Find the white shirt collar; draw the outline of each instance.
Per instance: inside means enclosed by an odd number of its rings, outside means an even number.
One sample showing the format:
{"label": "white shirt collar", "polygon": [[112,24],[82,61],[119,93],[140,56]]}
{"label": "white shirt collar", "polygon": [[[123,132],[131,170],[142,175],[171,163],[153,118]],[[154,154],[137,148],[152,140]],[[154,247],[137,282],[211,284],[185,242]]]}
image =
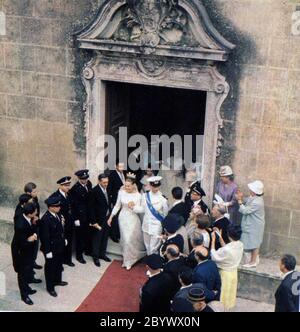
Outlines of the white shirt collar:
{"label": "white shirt collar", "polygon": [[149,274],[149,278],[151,278],[155,276],[160,274],[161,272],[161,271],[154,274]]}
{"label": "white shirt collar", "polygon": [[99,184],[100,189],[104,192],[107,192],[107,189],[104,188]]}
{"label": "white shirt collar", "polygon": [[59,191],[61,194],[62,195],[66,198],[66,194],[61,190],[59,188]]}
{"label": "white shirt collar", "polygon": [[221,217],[215,220],[214,223],[215,223],[220,220],[224,218],[224,216],[221,216]]}
{"label": "white shirt collar", "polygon": [[58,215],[54,213],[49,210],[49,213],[54,217],[57,219]]}
{"label": "white shirt collar", "polygon": [[188,288],[192,286],[192,284],[191,284],[187,286],[183,286],[182,285],[181,290]]}
{"label": "white shirt collar", "polygon": [[168,236],[167,240],[169,240],[176,237],[177,235],[177,231],[176,233],[170,236]]}
{"label": "white shirt collar", "polygon": [[294,272],[294,270],[292,271],[290,271],[283,275],[283,279],[287,278],[286,277]]}
{"label": "white shirt collar", "polygon": [[198,204],[203,200],[201,199],[199,200],[194,202],[194,206],[200,205]]}
{"label": "white shirt collar", "polygon": [[204,260],[206,261],[202,261],[197,264],[200,265],[208,261],[208,259]]}
{"label": "white shirt collar", "polygon": [[23,217],[27,220],[30,225],[31,225],[31,219],[29,218],[24,214],[23,213]]}
{"label": "white shirt collar", "polygon": [[174,207],[179,204],[183,202],[182,200],[177,200],[173,203],[173,207]]}

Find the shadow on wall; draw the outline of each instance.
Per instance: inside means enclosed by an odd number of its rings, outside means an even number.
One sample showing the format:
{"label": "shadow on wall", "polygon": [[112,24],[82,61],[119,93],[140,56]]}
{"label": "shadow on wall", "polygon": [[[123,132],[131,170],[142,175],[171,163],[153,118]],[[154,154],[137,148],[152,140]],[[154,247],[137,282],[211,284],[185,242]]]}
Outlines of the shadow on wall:
{"label": "shadow on wall", "polygon": [[222,3],[218,0],[202,0],[204,6],[205,6],[215,28],[228,40],[236,45],[236,49],[231,53],[227,62],[219,65],[218,70],[226,77],[231,89],[228,97],[222,105],[221,115],[224,120],[224,128],[220,131],[223,138],[223,145],[221,149],[221,154],[217,161],[217,168],[223,165],[232,164],[234,158],[236,134],[236,122],[239,108],[240,88],[240,82],[246,65],[251,62],[258,61],[257,56],[257,47],[253,38],[246,31],[242,31],[232,24],[229,17],[222,16]]}
{"label": "shadow on wall", "polygon": [[[12,188],[7,185],[6,186],[7,181],[3,167],[5,156],[6,151],[1,150],[0,148],[0,205],[4,207],[10,207],[15,204],[16,200],[18,200],[18,199],[17,195],[13,192]],[[1,220],[1,215],[0,218]]]}

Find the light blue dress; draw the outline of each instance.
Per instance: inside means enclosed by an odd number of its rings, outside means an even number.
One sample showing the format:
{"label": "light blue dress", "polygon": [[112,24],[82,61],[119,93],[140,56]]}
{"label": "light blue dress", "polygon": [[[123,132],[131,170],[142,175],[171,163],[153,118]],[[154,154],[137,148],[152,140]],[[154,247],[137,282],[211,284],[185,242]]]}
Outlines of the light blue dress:
{"label": "light blue dress", "polygon": [[241,205],[239,211],[242,215],[242,221],[241,225],[242,229],[242,235],[241,240],[244,245],[244,250],[250,250],[259,249],[263,241],[265,225],[265,213],[264,202],[263,197],[255,196],[248,198],[245,204]]}

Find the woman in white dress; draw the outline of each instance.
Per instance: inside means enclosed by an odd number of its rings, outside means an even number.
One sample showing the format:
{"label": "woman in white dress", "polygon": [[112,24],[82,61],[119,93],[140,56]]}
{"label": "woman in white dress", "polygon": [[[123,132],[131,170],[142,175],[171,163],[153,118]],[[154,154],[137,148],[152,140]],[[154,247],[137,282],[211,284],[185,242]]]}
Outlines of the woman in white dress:
{"label": "woman in white dress", "polygon": [[121,210],[118,218],[120,231],[120,243],[122,247],[123,261],[123,266],[128,270],[130,270],[134,264],[142,258],[146,256],[146,252],[143,240],[142,225],[138,214],[133,211],[130,207],[131,205],[140,206],[141,202],[141,194],[137,190],[134,178],[130,177],[126,179],[124,187],[120,189],[117,202],[107,223],[110,225],[114,216]]}

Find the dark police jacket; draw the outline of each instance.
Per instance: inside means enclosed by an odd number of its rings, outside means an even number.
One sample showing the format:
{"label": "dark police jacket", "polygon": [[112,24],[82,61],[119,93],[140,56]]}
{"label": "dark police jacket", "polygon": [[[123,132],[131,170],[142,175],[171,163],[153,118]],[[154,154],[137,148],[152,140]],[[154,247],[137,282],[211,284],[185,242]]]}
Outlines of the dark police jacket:
{"label": "dark police jacket", "polygon": [[[114,205],[115,205],[117,201],[118,195],[120,189],[123,185],[123,183],[117,171],[115,170],[114,170],[110,172],[109,177],[109,183],[107,191],[108,191],[111,197],[111,204]],[[124,178],[126,177],[126,173],[124,172],[123,171],[124,177]]]}
{"label": "dark police jacket", "polygon": [[[300,281],[299,272],[293,272],[286,276],[282,282],[277,290],[275,295],[276,303],[275,308],[275,312],[299,312],[300,308],[299,307],[299,299],[300,285]],[[293,286],[298,292],[298,294],[293,294]]]}
{"label": "dark police jacket", "polygon": [[63,251],[65,246],[64,229],[60,214],[58,215],[60,220],[52,215],[48,210],[43,216],[40,221],[40,230],[41,250],[45,255],[51,252],[54,254],[61,254]]}
{"label": "dark police jacket", "polygon": [[108,217],[108,211],[110,214],[111,210],[111,202],[109,194],[108,195],[108,202],[99,184],[92,189],[92,190],[90,198],[90,206],[91,220],[91,224],[96,224],[97,222],[100,226],[104,225],[102,224],[107,221]]}
{"label": "dark police jacket", "polygon": [[52,196],[59,197],[61,202],[61,207],[60,214],[63,216],[65,224],[64,227],[65,232],[69,232],[73,230],[74,224],[75,219],[73,218],[71,208],[71,196],[69,193],[66,197],[61,194],[59,190],[56,191],[56,192],[51,195]]}
{"label": "dark police jacket", "polygon": [[145,284],[141,290],[140,312],[149,313],[163,313],[170,312],[170,302],[172,298],[172,289],[170,286],[172,282],[172,278],[168,273],[161,272],[161,273],[150,278]]}
{"label": "dark police jacket", "polygon": [[37,232],[35,226],[28,222],[23,215],[18,215],[15,221],[15,231],[11,246],[12,252],[13,265],[16,272],[18,272],[20,268],[24,266],[33,264],[34,260],[35,242],[28,242],[28,238]]}
{"label": "dark police jacket", "polygon": [[187,205],[183,202],[177,204],[170,209],[169,213],[174,214],[180,215],[183,219],[184,221],[182,225],[183,226],[185,226],[189,217],[190,210],[189,209]]}
{"label": "dark police jacket", "polygon": [[219,300],[220,296],[221,288],[221,278],[216,264],[212,260],[208,260],[196,265],[198,266],[194,269],[193,276],[193,283],[203,283],[206,287],[208,296],[212,299]]}
{"label": "dark police jacket", "polygon": [[82,227],[84,225],[89,225],[89,209],[90,197],[92,189],[92,185],[90,181],[88,181],[87,184],[87,190],[85,189],[83,185],[81,185],[79,181],[72,187],[70,191],[71,201],[71,208],[72,216],[74,220],[79,220]]}

